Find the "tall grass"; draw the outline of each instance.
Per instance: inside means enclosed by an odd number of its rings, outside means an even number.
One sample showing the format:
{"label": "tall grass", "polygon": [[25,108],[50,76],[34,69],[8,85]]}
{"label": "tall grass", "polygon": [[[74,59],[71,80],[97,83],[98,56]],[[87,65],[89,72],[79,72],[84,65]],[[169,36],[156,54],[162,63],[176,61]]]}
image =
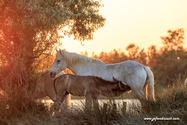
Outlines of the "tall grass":
{"label": "tall grass", "polygon": [[162,124],[160,123],[167,124],[186,124],[187,122],[187,89],[184,85],[184,80],[180,80],[180,79],[173,83],[173,86],[170,86],[163,90],[163,92],[159,93],[156,97],[157,102],[147,102],[146,108],[143,109],[143,112],[147,114],[148,116],[153,117],[157,117],[161,118],[164,117],[168,118],[170,117],[175,118],[179,118],[180,120],[175,121],[169,120],[171,121],[158,121],[153,124]]}
{"label": "tall grass", "polygon": [[8,65],[0,67],[0,92],[1,90],[0,99],[0,123],[1,125],[6,124],[13,124],[20,119],[26,119],[22,121],[27,121],[28,117],[32,117],[35,118],[42,119],[43,114],[47,115],[49,111],[47,109],[42,103],[37,103],[32,100],[32,95],[35,89],[36,83],[36,77],[32,72],[28,72],[24,65],[20,63],[15,63],[15,65]]}
{"label": "tall grass", "polygon": [[[85,124],[94,125],[105,125],[103,124],[111,125],[115,124],[124,125],[144,124],[157,125],[184,124],[187,124],[187,91],[183,83],[183,80],[178,80],[171,86],[164,89],[163,91],[156,95],[156,102],[147,101],[145,102],[146,106],[145,106],[140,110],[139,108],[133,107],[130,109],[136,110],[136,113],[128,112],[123,112],[122,107],[116,107],[115,101],[111,101],[107,106],[100,106],[98,110],[84,110],[84,105],[77,107],[72,110],[71,109],[62,111],[59,115],[52,116],[52,112],[40,102],[34,102],[32,99],[32,94],[35,88],[35,76],[31,73],[27,75],[27,71],[23,70],[25,68],[20,68],[20,71],[10,71],[13,72],[17,72],[11,74],[10,72],[6,74],[6,68],[0,70],[0,82],[1,88],[3,92],[0,96],[0,125],[13,125],[17,124],[30,125],[60,125],[64,124],[79,125]],[[174,120],[165,121],[161,120],[153,121],[148,121],[143,118],[163,118],[179,118],[179,120],[173,121]],[[18,67],[14,69],[19,69]],[[5,71],[2,73],[3,70]]]}
{"label": "tall grass", "polygon": [[[129,112],[123,113],[122,108],[124,107],[118,107],[119,109],[115,108],[116,103],[110,103],[107,108],[101,107],[100,107],[98,111],[84,112],[86,111],[81,108],[76,108],[76,109],[71,111],[71,110],[67,111],[61,116],[60,116],[66,124],[76,124],[80,125],[85,124],[97,125],[110,124],[122,124],[135,125],[133,124],[140,125],[147,125],[145,124],[152,125],[183,125],[187,124],[187,91],[184,85],[183,80],[176,80],[176,84],[175,82],[172,86],[166,88],[160,93],[156,95],[156,102],[148,101],[145,102],[146,106],[145,106],[140,110],[139,108],[133,107],[130,109],[135,110],[136,110],[136,113]],[[150,120],[146,120],[146,118],[151,118]],[[174,118],[179,118],[176,120],[172,119]],[[164,118],[168,119],[170,120],[164,120]]]}

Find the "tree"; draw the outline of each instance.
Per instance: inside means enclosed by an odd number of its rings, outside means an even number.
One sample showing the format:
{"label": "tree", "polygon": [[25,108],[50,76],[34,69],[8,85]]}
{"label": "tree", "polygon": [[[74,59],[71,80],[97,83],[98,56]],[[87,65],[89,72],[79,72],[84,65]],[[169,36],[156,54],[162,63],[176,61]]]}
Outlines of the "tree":
{"label": "tree", "polygon": [[141,49],[141,50],[138,54],[136,61],[142,64],[147,65],[147,55],[145,51],[143,50],[145,49]]}
{"label": "tree", "polygon": [[[73,35],[75,39],[81,41],[93,39],[93,33],[99,28],[103,27],[106,19],[99,15],[99,8],[103,6],[98,1],[82,0],[20,0],[1,0],[0,3],[0,56],[2,57],[0,61],[10,65],[11,62],[15,62],[16,58],[22,58],[27,68],[30,68],[34,61],[43,53],[50,53],[55,45],[60,45],[59,38],[63,37],[59,33],[60,30],[63,36],[68,35],[68,36]],[[70,28],[65,31],[66,27]]]}
{"label": "tree", "polygon": [[153,72],[157,75],[155,75],[155,79],[159,84],[167,86],[167,85],[171,85],[176,81],[174,80],[178,79],[181,74],[185,75],[186,73],[185,69],[187,68],[186,61],[186,54],[185,50],[181,44],[185,43],[183,42],[184,36],[183,38],[184,32],[184,30],[182,29],[177,29],[173,31],[169,30],[168,31],[169,35],[161,38],[163,41],[161,42],[165,45],[159,50],[161,51],[157,52],[154,46],[153,46],[149,48],[150,54],[153,56],[149,57],[150,61],[149,59],[150,66],[151,64],[153,68]]}
{"label": "tree", "polygon": [[130,60],[134,60],[137,59],[139,47],[134,44],[135,43],[131,43],[126,47],[126,51],[128,51],[128,55]]}
{"label": "tree", "polygon": [[158,53],[157,52],[156,45],[151,45],[148,49],[147,56],[148,54],[148,65],[152,67],[155,66],[155,65],[157,61],[157,57]]}
{"label": "tree", "polygon": [[159,37],[163,40],[162,43],[164,44],[164,48],[168,50],[170,50],[175,49],[175,50],[180,47],[181,47],[181,44],[185,43],[183,42],[184,38],[183,34],[184,36],[184,30],[182,27],[181,29],[177,29],[173,31],[171,30],[166,31],[168,32],[169,36],[161,37]]}
{"label": "tree", "polygon": [[0,86],[2,89],[5,88],[8,95],[14,103],[19,102],[21,104],[19,106],[26,102],[25,99],[36,81],[34,81],[34,69],[41,69],[47,66],[42,64],[38,68],[36,63],[40,64],[41,59],[51,58],[52,50],[56,47],[54,46],[60,45],[60,38],[73,35],[74,39],[78,40],[82,42],[93,39],[93,33],[99,28],[103,27],[106,19],[101,15],[99,13],[99,8],[103,6],[97,1],[89,0],[0,0],[0,66]]}

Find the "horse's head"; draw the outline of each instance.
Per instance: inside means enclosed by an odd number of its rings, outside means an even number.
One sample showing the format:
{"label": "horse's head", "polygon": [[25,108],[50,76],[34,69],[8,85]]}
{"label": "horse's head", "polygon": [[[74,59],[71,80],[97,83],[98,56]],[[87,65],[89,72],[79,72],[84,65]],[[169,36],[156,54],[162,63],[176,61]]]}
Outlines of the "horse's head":
{"label": "horse's head", "polygon": [[58,51],[57,49],[56,57],[51,68],[50,69],[50,77],[54,78],[56,75],[57,74],[59,73],[63,70],[67,68],[67,64],[64,58],[63,51],[64,50],[60,50]]}

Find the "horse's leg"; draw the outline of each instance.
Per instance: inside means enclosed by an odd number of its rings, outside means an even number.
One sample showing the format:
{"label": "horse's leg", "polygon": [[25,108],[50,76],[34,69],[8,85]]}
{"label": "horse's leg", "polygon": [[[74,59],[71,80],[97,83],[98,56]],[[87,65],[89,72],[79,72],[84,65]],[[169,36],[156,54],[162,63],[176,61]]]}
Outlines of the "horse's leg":
{"label": "horse's leg", "polygon": [[59,108],[61,104],[61,100],[60,97],[57,97],[54,103],[54,107],[55,115],[59,110]]}
{"label": "horse's leg", "polygon": [[[57,97],[57,98],[54,104],[55,115],[59,110],[60,109],[62,110],[60,111],[65,110],[68,108],[67,105],[66,105],[62,103],[64,100],[64,98],[68,95],[66,94],[61,97],[63,98]],[[62,106],[61,108],[59,107]]]}
{"label": "horse's leg", "polygon": [[65,104],[69,106],[70,105],[71,95],[69,94],[65,97],[64,101],[64,105]]}
{"label": "horse's leg", "polygon": [[136,72],[136,74],[129,76],[128,79],[126,79],[127,84],[131,87],[132,91],[134,91],[135,94],[140,101],[142,105],[142,106],[146,103],[144,103],[146,99],[146,98],[143,92],[143,89],[145,85],[146,81],[146,76],[147,76],[145,72],[141,72],[141,73]]}
{"label": "horse's leg", "polygon": [[93,100],[90,94],[86,94],[86,96],[84,97],[86,97],[85,110],[91,110],[92,108],[92,100]]}
{"label": "horse's leg", "polygon": [[[132,89],[135,93],[137,97],[141,100],[146,100],[146,98],[143,92],[143,89],[139,88],[135,88],[137,89]],[[138,91],[138,89],[139,89],[139,90]]]}
{"label": "horse's leg", "polygon": [[99,111],[99,107],[98,98],[95,94],[93,97],[92,95],[93,103],[93,108],[95,111]]}
{"label": "horse's leg", "polygon": [[64,97],[67,96],[67,95],[65,90],[61,90],[57,91],[56,99],[54,103],[54,109],[56,114],[59,110],[60,105],[61,105],[64,100]]}
{"label": "horse's leg", "polygon": [[69,95],[68,91],[67,93],[66,91],[65,95],[63,95],[61,99],[62,101],[62,103],[64,100],[64,104],[63,102],[62,104],[62,109],[64,110],[68,109],[68,103],[66,102]]}

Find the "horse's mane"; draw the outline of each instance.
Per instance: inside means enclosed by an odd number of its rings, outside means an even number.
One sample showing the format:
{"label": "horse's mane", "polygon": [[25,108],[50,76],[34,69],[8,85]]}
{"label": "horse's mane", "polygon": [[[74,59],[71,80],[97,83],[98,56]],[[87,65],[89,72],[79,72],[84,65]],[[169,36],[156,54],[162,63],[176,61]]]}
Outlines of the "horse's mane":
{"label": "horse's mane", "polygon": [[93,58],[88,57],[75,53],[71,53],[64,50],[59,50],[62,52],[63,56],[67,62],[71,64],[74,63],[78,62],[81,63],[85,62],[96,63],[103,63],[101,60]]}

